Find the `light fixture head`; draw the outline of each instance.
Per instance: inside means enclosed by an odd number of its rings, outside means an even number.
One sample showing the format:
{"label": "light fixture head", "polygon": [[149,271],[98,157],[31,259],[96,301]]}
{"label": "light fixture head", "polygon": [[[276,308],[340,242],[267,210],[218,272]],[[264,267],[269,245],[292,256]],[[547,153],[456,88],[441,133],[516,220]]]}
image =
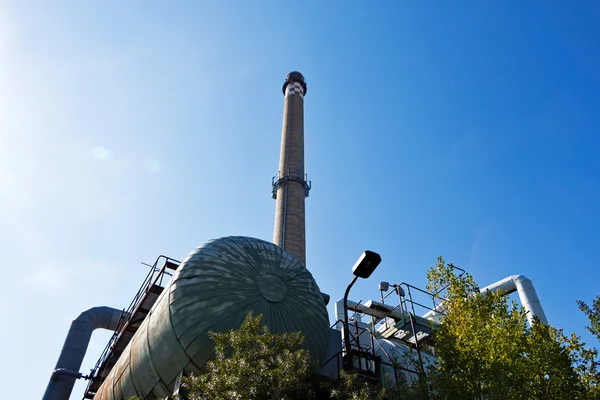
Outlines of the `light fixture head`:
{"label": "light fixture head", "polygon": [[353,274],[356,276],[364,279],[368,278],[377,267],[381,261],[381,256],[377,253],[367,250],[360,257],[357,261],[352,270]]}

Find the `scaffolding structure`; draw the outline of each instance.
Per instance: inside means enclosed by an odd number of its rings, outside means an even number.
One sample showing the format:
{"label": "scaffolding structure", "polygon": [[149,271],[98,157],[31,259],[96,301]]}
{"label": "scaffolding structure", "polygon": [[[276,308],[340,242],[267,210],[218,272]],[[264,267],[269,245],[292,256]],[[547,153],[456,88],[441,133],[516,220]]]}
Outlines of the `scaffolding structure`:
{"label": "scaffolding structure", "polygon": [[[433,293],[404,282],[392,285],[382,281],[380,285],[381,297],[376,301],[372,300],[355,302],[348,301],[347,308],[351,313],[348,327],[351,348],[347,349],[342,338],[338,352],[331,355],[321,365],[321,371],[330,378],[339,380],[344,365],[363,380],[391,387],[414,382],[426,370],[426,366],[435,360],[435,332],[439,324],[430,319],[421,316],[431,311],[439,312],[440,305],[444,300],[438,293]],[[345,322],[338,312],[338,319],[332,327],[343,335]]]}

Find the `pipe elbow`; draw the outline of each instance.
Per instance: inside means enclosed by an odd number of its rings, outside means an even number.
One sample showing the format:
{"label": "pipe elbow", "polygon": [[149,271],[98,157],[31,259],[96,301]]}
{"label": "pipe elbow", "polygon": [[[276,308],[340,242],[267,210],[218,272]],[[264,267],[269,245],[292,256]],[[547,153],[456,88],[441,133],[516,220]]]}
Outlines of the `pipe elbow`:
{"label": "pipe elbow", "polygon": [[513,275],[512,278],[517,290],[523,306],[528,313],[527,317],[531,326],[534,322],[536,316],[540,322],[544,324],[548,323],[546,316],[536,291],[531,280],[522,275]]}
{"label": "pipe elbow", "polygon": [[116,330],[121,319],[129,315],[123,311],[104,306],[91,308],[81,313],[74,319],[68,332],[62,350],[43,397],[43,400],[53,400],[66,399],[70,397],[74,384],[76,379],[85,378],[79,371],[93,331],[99,329]]}
{"label": "pipe elbow", "polygon": [[91,308],[81,313],[74,321],[80,323],[87,325],[92,329],[90,330],[100,329],[115,330],[117,327],[121,319],[126,317],[126,313],[124,311],[105,306],[100,306]]}
{"label": "pipe elbow", "polygon": [[513,282],[518,283],[531,282],[530,280],[523,275],[513,275],[509,277],[511,278]]}

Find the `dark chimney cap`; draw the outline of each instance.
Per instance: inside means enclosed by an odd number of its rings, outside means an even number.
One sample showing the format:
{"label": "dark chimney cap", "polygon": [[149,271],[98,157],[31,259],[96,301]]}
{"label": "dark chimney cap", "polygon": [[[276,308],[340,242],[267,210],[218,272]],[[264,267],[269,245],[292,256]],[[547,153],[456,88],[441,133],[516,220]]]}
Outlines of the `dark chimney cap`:
{"label": "dark chimney cap", "polygon": [[288,84],[294,82],[300,83],[303,88],[304,92],[304,96],[306,94],[307,90],[307,85],[306,85],[304,77],[300,72],[296,71],[291,71],[287,76],[284,84],[282,90],[284,95],[285,95],[285,91]]}

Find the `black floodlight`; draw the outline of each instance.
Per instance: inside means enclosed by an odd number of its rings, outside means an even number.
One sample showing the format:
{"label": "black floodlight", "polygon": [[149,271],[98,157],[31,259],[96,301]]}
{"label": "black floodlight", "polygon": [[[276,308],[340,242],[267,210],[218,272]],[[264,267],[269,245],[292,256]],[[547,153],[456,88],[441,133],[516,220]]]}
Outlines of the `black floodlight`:
{"label": "black floodlight", "polygon": [[387,292],[389,290],[389,286],[390,286],[389,282],[383,281],[379,283],[379,290],[383,292]]}
{"label": "black floodlight", "polygon": [[377,267],[381,261],[381,256],[377,253],[367,250],[360,257],[354,266],[352,270],[354,275],[364,279],[368,278]]}

